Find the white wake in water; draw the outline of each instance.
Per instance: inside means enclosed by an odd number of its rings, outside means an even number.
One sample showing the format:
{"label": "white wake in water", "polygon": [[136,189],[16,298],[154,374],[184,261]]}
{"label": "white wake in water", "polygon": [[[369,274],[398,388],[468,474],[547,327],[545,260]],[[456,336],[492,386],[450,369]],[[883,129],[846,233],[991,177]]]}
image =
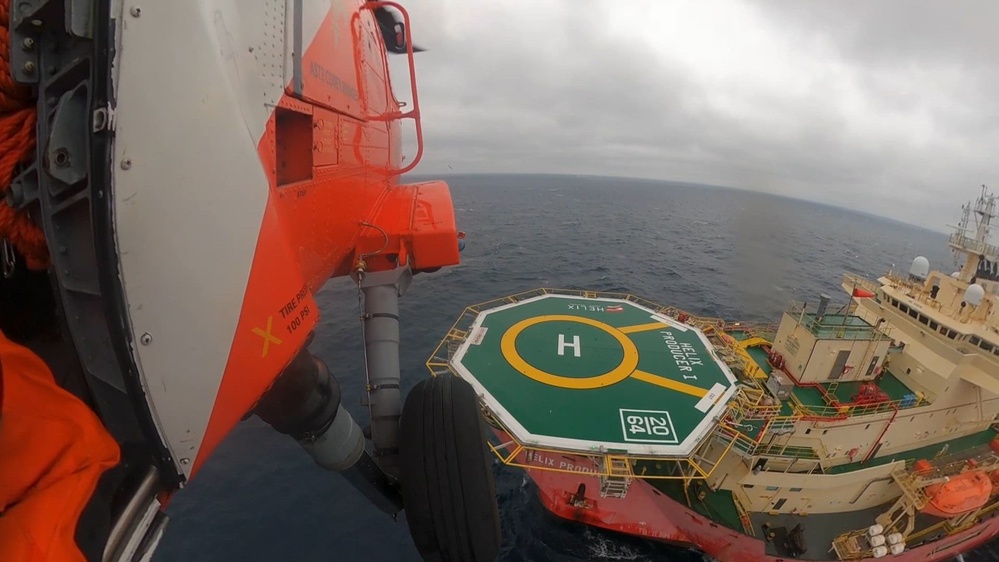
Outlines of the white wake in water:
{"label": "white wake in water", "polygon": [[585,535],[589,553],[589,560],[622,560],[633,561],[644,560],[644,558],[640,558],[640,554],[631,549],[627,546],[613,541],[603,536],[595,535],[587,530]]}

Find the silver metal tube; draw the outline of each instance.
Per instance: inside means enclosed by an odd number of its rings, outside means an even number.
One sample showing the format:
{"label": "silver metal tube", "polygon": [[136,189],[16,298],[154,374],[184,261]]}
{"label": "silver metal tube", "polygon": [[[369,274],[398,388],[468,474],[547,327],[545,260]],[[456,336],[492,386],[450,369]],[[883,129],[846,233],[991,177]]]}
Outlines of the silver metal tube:
{"label": "silver metal tube", "polygon": [[398,269],[393,271],[377,272],[363,276],[360,287],[364,294],[364,335],[372,441],[374,446],[375,460],[385,473],[397,478],[399,473],[398,448],[399,420],[401,413],[399,346],[399,297],[406,291],[412,275],[408,269]]}
{"label": "silver metal tube", "polygon": [[364,452],[364,438],[361,430],[346,410],[340,405],[332,423],[326,431],[313,439],[301,440],[300,444],[306,450],[319,466],[334,471],[343,471],[352,466],[361,456]]}
{"label": "silver metal tube", "polygon": [[379,468],[366,451],[363,433],[349,413],[340,406],[330,427],[322,434],[314,438],[298,441],[320,467],[333,471],[337,471],[357,490],[382,511],[394,516],[402,509],[402,500],[397,490],[392,487],[385,473]]}
{"label": "silver metal tube", "polygon": [[393,516],[401,510],[402,502],[398,491],[385,473],[381,471],[365,450],[365,440],[362,430],[342,406],[339,385],[323,363],[303,348],[254,408],[254,412],[275,429],[294,438],[310,455],[318,465],[328,470],[340,472],[348,482],[379,508]]}
{"label": "silver metal tube", "polygon": [[109,562],[118,559],[122,546],[126,541],[129,535],[133,533],[140,517],[144,512],[149,503],[154,500],[158,489],[158,480],[156,468],[150,467],[137,488],[128,501],[125,507],[111,528],[102,557],[102,562]]}

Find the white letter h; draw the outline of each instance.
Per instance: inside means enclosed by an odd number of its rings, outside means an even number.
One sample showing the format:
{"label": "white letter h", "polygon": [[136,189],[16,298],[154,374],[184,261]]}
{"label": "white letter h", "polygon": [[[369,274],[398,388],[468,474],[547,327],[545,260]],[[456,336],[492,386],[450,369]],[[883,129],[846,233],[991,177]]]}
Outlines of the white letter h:
{"label": "white letter h", "polygon": [[573,343],[566,343],[564,334],[558,334],[558,355],[563,357],[566,347],[569,347],[573,348],[575,358],[581,357],[581,351],[579,335],[573,335]]}

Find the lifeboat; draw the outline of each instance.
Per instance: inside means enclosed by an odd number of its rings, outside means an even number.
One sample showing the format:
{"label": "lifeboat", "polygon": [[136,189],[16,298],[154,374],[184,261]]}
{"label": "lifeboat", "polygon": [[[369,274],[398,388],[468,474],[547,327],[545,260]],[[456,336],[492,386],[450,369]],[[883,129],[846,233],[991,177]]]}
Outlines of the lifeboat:
{"label": "lifeboat", "polygon": [[929,515],[946,518],[954,517],[978,509],[986,503],[992,492],[993,485],[988,475],[979,471],[968,471],[955,476],[945,483],[931,485],[926,488],[926,493],[929,498],[927,504],[922,511]]}

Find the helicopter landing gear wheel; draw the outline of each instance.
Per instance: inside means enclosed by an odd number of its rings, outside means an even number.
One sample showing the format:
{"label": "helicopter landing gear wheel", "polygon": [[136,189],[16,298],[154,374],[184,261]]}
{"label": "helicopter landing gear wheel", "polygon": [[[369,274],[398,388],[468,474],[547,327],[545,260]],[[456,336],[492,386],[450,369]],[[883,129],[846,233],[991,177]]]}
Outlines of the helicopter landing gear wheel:
{"label": "helicopter landing gear wheel", "polygon": [[400,435],[401,484],[406,517],[414,543],[425,560],[435,562],[489,562],[497,557],[500,544],[499,518],[489,454],[485,444],[485,431],[474,390],[466,381],[452,376],[439,376],[421,381],[408,395],[402,413]]}

